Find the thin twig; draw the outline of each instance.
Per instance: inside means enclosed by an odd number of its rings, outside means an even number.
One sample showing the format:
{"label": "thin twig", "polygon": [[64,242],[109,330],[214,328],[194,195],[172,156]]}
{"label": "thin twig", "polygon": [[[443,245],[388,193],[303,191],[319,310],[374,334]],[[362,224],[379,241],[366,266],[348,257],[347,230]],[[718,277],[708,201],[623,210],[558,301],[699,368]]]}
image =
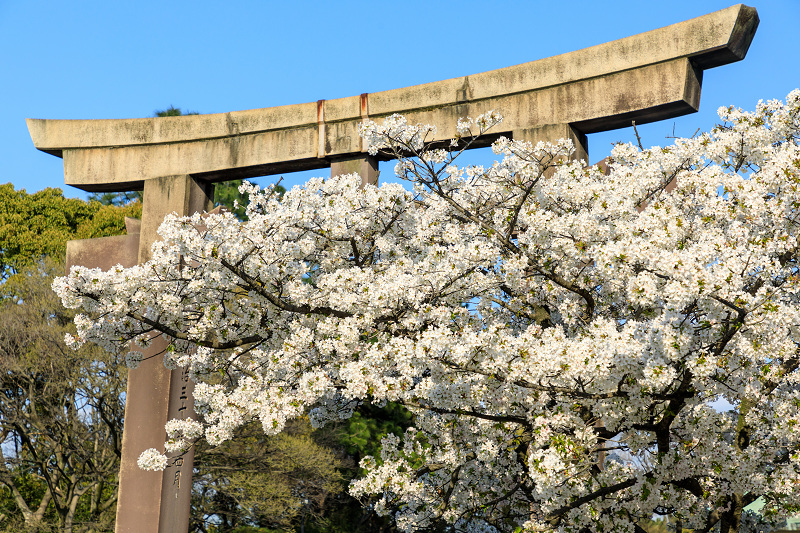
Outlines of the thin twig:
{"label": "thin twig", "polygon": [[634,130],[637,139],[637,143],[641,151],[644,151],[640,136],[639,136],[635,121],[632,121],[632,126]]}

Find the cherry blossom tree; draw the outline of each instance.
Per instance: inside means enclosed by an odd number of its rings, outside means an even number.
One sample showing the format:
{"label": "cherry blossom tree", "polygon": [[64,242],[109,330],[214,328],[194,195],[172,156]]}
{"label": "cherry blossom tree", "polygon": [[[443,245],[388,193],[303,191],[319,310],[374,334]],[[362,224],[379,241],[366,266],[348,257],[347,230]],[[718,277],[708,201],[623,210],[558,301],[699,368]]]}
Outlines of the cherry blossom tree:
{"label": "cherry blossom tree", "polygon": [[[277,434],[290,420],[308,413],[317,425],[348,417],[359,403],[400,403],[414,414],[414,424],[402,435],[385,438],[380,455],[361,462],[368,474],[351,485],[353,495],[379,495],[378,513],[391,513],[404,531],[643,531],[639,524],[663,514],[697,531],[745,531],[755,522],[743,508],[762,497],[762,520],[774,523],[800,509],[800,145],[800,91],[793,91],[785,102],[759,103],[755,112],[721,108],[722,125],[708,133],[647,150],[618,144],[607,173],[567,158],[573,149],[569,141],[535,144],[501,138],[492,145],[501,160],[488,167],[455,165],[457,156],[502,119],[493,112],[458,123],[459,136],[448,149],[429,143],[434,127],[408,124],[401,116],[361,126],[374,154],[382,150],[397,158],[396,174],[414,184],[410,191],[397,184],[361,187],[357,175],[312,180],[276,200],[271,191],[243,185],[251,200],[244,223],[229,214],[166,218],[150,262],[128,269],[97,270],[77,268],[53,285],[67,307],[82,308],[72,345],[94,342],[113,352],[125,352],[159,334],[171,341],[163,359],[168,367],[187,366],[196,383],[195,400],[202,421],[170,421],[165,451],[181,450],[202,436],[212,445],[224,442],[243,424],[258,420],[267,434]],[[162,468],[168,459],[160,450],[149,450],[139,459],[142,468]],[[126,358],[133,367],[142,356],[135,348]]]}

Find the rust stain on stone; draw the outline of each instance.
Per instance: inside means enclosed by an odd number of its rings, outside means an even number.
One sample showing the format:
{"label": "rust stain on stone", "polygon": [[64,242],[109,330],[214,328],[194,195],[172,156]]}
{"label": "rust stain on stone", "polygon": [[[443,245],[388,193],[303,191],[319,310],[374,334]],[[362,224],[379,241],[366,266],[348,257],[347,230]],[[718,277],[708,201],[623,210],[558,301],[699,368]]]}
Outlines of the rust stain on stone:
{"label": "rust stain on stone", "polygon": [[317,101],[317,120],[318,124],[320,124],[324,123],[324,103],[325,101],[326,100],[322,99]]}
{"label": "rust stain on stone", "polygon": [[318,149],[317,158],[324,158],[326,154],[330,149],[329,143],[326,144],[326,133],[324,111],[324,105],[325,99],[317,100],[317,112],[318,134]]}

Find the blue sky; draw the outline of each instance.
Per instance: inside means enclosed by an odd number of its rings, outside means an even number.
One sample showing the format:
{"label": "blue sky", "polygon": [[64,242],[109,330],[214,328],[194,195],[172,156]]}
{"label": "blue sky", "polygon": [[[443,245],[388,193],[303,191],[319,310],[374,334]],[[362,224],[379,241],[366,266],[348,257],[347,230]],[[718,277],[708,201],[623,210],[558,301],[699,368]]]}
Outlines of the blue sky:
{"label": "blue sky", "polygon": [[[66,1],[0,0],[0,162],[0,181],[31,192],[47,187],[64,187],[61,159],[34,150],[24,118],[68,119],[145,117],[171,105],[208,114],[344,97],[477,73],[568,52],[678,22],[733,5],[730,1],[557,1],[539,2],[405,0],[401,2],[209,1]],[[796,46],[800,27],[800,0],[752,0],[762,20],[747,57],[741,62],[705,71],[700,113],[639,128],[645,145],[664,145],[672,133],[687,136],[715,125],[717,107],[731,104],[751,110],[759,99],[781,98],[800,85],[800,55]],[[605,158],[614,140],[632,141],[630,129],[589,136],[590,160]],[[283,183],[291,185],[307,179],[308,175],[287,175]],[[66,196],[84,196],[81,190],[66,188]]]}

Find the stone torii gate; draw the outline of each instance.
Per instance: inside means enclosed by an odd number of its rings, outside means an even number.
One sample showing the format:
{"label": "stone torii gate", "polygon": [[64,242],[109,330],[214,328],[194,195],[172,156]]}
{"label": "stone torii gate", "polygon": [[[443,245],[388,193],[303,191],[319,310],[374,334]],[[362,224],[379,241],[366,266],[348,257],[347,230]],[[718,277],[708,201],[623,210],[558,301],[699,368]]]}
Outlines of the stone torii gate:
{"label": "stone torii gate", "polygon": [[[30,134],[37,149],[63,158],[65,183],[90,192],[144,190],[143,221],[130,221],[127,236],[69,242],[67,263],[108,268],[117,263],[128,266],[149,260],[157,228],[167,213],[186,215],[211,209],[214,182],[330,167],[332,175],[358,171],[364,182],[377,183],[378,159],[369,155],[357,131],[358,123],[400,113],[411,121],[438,125],[437,142],[454,138],[457,119],[495,109],[505,117],[496,134],[518,139],[554,141],[561,137],[574,140],[577,158],[588,160],[586,134],[676,117],[698,110],[703,70],[744,59],[759,22],[756,10],[740,4],[691,20],[578,51],[484,73],[388,91],[312,103],[208,115],[116,120],[27,120]],[[192,416],[191,386],[181,369],[168,371],[155,356],[129,374],[116,528],[116,532],[187,532],[193,460],[189,453],[161,474],[138,470],[137,456],[148,447],[162,448],[165,437],[164,424],[168,419]],[[144,355],[158,354],[165,345],[157,340]]]}

